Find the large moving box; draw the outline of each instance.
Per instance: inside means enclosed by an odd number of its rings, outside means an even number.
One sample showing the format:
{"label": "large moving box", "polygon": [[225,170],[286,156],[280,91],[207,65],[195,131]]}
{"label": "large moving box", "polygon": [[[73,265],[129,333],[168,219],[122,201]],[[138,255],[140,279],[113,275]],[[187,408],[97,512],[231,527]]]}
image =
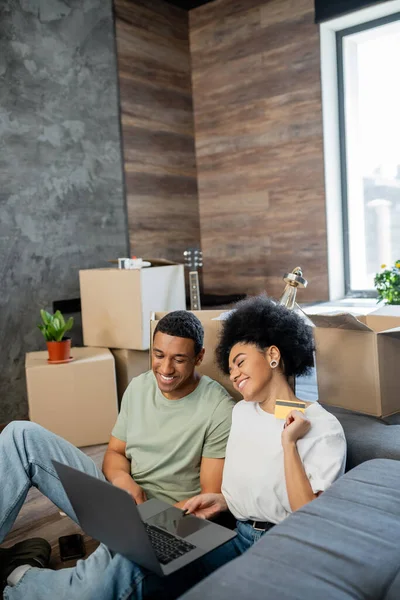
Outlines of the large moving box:
{"label": "large moving box", "polygon": [[26,353],[26,374],[30,420],[59,435],[79,447],[108,442],[118,414],[114,358],[108,349],[72,347],[71,353],[74,358],[72,362],[64,364],[49,364],[47,351]]}
{"label": "large moving box", "polygon": [[314,333],[316,344],[316,355],[319,401],[325,404],[332,405],[380,417],[386,416],[400,411],[400,389],[398,373],[400,362],[400,307],[388,306],[367,315],[355,316],[348,314],[322,315],[307,315],[315,325]]}
{"label": "large moving box", "polygon": [[79,274],[82,311],[83,344],[89,346],[138,350],[148,350],[150,345],[150,316],[153,311],[168,311],[186,308],[184,273],[184,265],[168,265],[146,268],[129,270],[113,268],[81,270]]}
{"label": "large moving box", "polygon": [[117,383],[118,401],[120,406],[124,392],[133,378],[149,370],[150,366],[149,351],[140,351],[121,349],[111,349],[112,353],[114,357],[116,373]]}
{"label": "large moving box", "polygon": [[[241,400],[242,396],[235,390],[228,376],[222,373],[217,366],[215,359],[215,351],[222,325],[222,321],[217,319],[225,310],[202,310],[198,311],[191,311],[198,317],[202,324],[204,329],[204,339],[205,355],[201,365],[196,370],[201,374],[206,375],[220,383],[231,395],[235,400]],[[151,333],[152,338],[157,322],[167,313],[164,312],[157,312],[152,316]]]}

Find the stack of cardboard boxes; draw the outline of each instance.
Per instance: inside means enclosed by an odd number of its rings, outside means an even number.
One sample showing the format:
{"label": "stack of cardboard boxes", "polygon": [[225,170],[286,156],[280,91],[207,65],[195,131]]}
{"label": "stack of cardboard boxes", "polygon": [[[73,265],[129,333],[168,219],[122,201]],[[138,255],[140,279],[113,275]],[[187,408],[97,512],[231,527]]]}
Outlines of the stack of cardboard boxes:
{"label": "stack of cardboard boxes", "polygon": [[[149,351],[152,335],[157,322],[168,311],[186,309],[183,265],[170,264],[134,270],[114,269],[96,269],[80,271],[80,281],[84,348],[72,348],[73,361],[66,364],[48,365],[46,352],[27,353],[26,370],[30,418],[78,446],[83,446],[107,442],[118,413],[118,404],[130,380],[150,368]],[[379,417],[384,417],[400,411],[400,389],[397,376],[400,354],[400,307],[388,306],[369,314],[355,317],[349,314],[321,315],[308,315],[315,325],[316,355],[319,401],[328,404]],[[220,373],[216,366],[214,354],[222,324],[218,319],[223,310],[195,311],[204,327],[206,353],[199,371],[219,381],[237,399],[241,399],[227,376]]]}
{"label": "stack of cardboard boxes", "polygon": [[183,265],[165,264],[161,266],[129,270],[112,268],[83,270],[79,272],[82,313],[82,321],[84,348],[71,348],[72,361],[64,364],[48,364],[46,352],[28,353],[26,357],[26,373],[30,419],[36,422],[78,446],[85,446],[107,442],[118,414],[118,404],[131,378],[149,369],[150,317],[154,311],[168,311],[186,309]]}

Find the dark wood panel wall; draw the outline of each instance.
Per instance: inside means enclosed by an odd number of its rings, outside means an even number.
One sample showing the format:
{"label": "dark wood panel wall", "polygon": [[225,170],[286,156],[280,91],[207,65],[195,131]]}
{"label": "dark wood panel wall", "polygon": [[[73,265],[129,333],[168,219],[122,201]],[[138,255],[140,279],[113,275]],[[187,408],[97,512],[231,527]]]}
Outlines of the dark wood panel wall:
{"label": "dark wood panel wall", "polygon": [[207,291],[220,292],[258,292],[265,288],[270,295],[279,296],[283,291],[282,273],[298,265],[302,267],[310,285],[298,299],[304,301],[328,299],[327,252],[323,168],[323,155],[319,39],[318,26],[314,24],[314,1],[309,0],[217,0],[189,12],[201,236],[204,259],[204,284]]}
{"label": "dark wood panel wall", "polygon": [[164,257],[182,262],[182,253],[186,247],[199,244],[200,240],[191,79],[191,70],[187,11],[168,4],[163,0],[115,0],[115,13],[125,176],[131,252],[137,256]]}
{"label": "dark wood panel wall", "polygon": [[305,301],[328,299],[327,252],[324,191],[319,43],[318,26],[314,24],[314,0],[217,0],[188,13],[161,0],[115,0],[118,56],[129,229],[132,253],[143,256],[160,256],[180,260],[183,249],[201,242],[204,256],[204,286],[207,293],[255,293],[265,289],[273,296],[279,296],[283,290],[282,273],[301,264],[310,286],[299,297]]}

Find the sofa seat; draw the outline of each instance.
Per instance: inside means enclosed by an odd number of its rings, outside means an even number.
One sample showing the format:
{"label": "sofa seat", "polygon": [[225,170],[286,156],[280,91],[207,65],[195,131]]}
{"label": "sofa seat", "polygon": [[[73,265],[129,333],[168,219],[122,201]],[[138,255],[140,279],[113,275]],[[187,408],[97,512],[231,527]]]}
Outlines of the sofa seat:
{"label": "sofa seat", "polygon": [[252,600],[259,598],[265,600],[369,600],[374,599],[399,600],[400,593],[400,462],[396,460],[376,459],[364,463],[344,475],[317,499],[291,515],[268,533],[245,554],[223,567],[182,596],[182,600]]}

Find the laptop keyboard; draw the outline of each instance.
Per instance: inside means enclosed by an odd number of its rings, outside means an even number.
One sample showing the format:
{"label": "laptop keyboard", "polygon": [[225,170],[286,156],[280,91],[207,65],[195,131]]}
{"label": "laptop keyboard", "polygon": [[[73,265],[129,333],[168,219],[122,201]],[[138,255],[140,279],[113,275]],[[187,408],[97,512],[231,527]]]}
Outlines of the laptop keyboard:
{"label": "laptop keyboard", "polygon": [[146,523],[144,524],[157,557],[161,564],[167,564],[173,560],[187,553],[196,548],[195,546],[168,533]]}

